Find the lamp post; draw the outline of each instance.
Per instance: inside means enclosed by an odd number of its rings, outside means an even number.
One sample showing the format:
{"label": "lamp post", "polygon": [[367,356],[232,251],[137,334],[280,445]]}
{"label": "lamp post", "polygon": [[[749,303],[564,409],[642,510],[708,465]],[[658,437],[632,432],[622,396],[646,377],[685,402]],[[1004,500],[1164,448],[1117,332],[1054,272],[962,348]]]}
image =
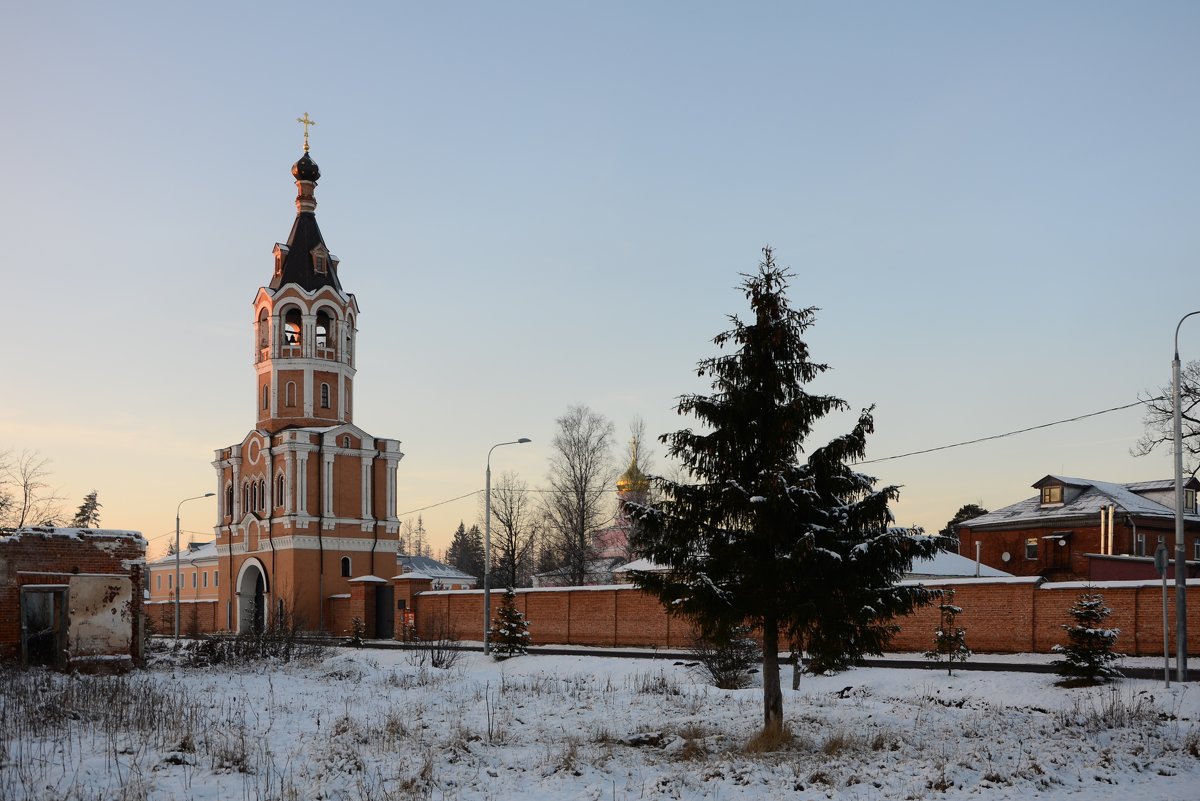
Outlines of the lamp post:
{"label": "lamp post", "polygon": [[1200,314],[1200,309],[1184,315],[1177,324],[1174,341],[1174,353],[1172,368],[1174,429],[1174,444],[1175,512],[1175,561],[1176,615],[1177,619],[1176,632],[1177,643],[1176,654],[1176,681],[1181,682],[1186,681],[1187,669],[1186,582],[1186,552],[1184,540],[1184,509],[1182,467],[1182,445],[1180,363],[1178,344],[1178,334],[1184,320],[1194,315]]}
{"label": "lamp post", "polygon": [[490,459],[492,452],[497,448],[505,445],[524,444],[531,442],[529,438],[522,437],[515,441],[503,442],[492,446],[488,453],[485,477],[485,537],[484,548],[485,552],[484,573],[484,608],[483,631],[483,650],[485,655],[490,654],[490,613],[491,609],[490,598],[491,585],[490,580],[491,564],[490,531],[491,516],[490,512],[491,502],[490,488],[491,484]]}
{"label": "lamp post", "polygon": [[180,598],[181,594],[180,551],[180,510],[183,503],[190,501],[215,496],[214,492],[209,492],[202,495],[187,498],[179,502],[177,508],[175,534],[175,593],[174,616],[174,639],[178,644],[180,625]]}

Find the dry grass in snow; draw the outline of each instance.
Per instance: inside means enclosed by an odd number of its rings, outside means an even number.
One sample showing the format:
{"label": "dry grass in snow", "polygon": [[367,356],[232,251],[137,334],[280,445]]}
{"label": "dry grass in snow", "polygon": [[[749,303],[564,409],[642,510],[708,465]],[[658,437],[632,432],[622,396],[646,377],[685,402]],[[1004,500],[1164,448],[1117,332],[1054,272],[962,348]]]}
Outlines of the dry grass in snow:
{"label": "dry grass in snow", "polygon": [[0,800],[160,799],[222,801],[316,799],[892,799],[995,798],[1194,799],[1200,782],[1200,690],[1132,679],[1109,687],[1062,689],[1049,674],[959,673],[879,668],[855,669],[830,677],[805,677],[800,692],[785,691],[786,735],[777,743],[754,743],[761,714],[761,689],[719,690],[700,684],[686,667],[665,661],[529,655],[498,664],[468,652],[449,670],[435,669],[412,652],[342,650],[305,664],[195,669],[168,665],[124,677],[66,676],[37,670],[0,675]]}

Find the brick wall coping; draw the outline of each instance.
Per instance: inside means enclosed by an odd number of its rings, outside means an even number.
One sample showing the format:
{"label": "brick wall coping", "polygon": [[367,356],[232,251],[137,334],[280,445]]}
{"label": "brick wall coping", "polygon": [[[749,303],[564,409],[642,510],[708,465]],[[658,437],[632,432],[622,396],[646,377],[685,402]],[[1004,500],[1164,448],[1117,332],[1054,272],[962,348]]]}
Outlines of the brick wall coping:
{"label": "brick wall coping", "polygon": [[[1162,583],[1161,578],[1153,579],[1098,581],[1091,582],[1081,581],[1047,583],[1042,585],[1040,589],[1084,589],[1088,588],[1105,589],[1152,587],[1160,587]],[[1200,587],[1200,579],[1186,579],[1186,587]],[[1174,578],[1167,578],[1168,587],[1176,586]]]}
{"label": "brick wall coping", "polygon": [[[594,585],[559,587],[525,588],[517,588],[513,591],[517,594],[530,593],[605,591],[621,590],[626,591],[636,591],[641,589],[631,584],[613,584],[611,585]],[[425,591],[417,594],[422,596],[430,595],[480,594],[486,591],[481,588],[462,590],[435,590]],[[506,588],[491,587],[491,592],[502,594],[506,591]]]}
{"label": "brick wall coping", "polygon": [[348,592],[344,594],[336,594],[328,596],[329,599],[350,599],[352,596]]}
{"label": "brick wall coping", "polygon": [[131,539],[141,541],[144,545],[147,541],[139,531],[126,530],[77,528],[37,527],[24,527],[9,534],[0,536],[0,543],[20,541],[24,535],[36,535],[44,538],[55,537],[80,539],[83,534],[92,539]]}
{"label": "brick wall coping", "polygon": [[46,589],[61,589],[68,588],[70,584],[28,584],[24,585],[21,585],[21,589],[39,590]]}
{"label": "brick wall coping", "polygon": [[349,578],[348,583],[377,584],[389,584],[388,580],[372,575],[367,575],[350,579]]}
{"label": "brick wall coping", "polygon": [[74,576],[97,577],[102,577],[127,576],[123,573],[87,573],[83,572],[77,573],[73,573],[70,571],[27,571],[17,570],[17,576]]}
{"label": "brick wall coping", "polygon": [[1042,581],[1041,577],[1036,576],[1028,577],[971,577],[928,579],[908,579],[898,582],[898,586],[972,586],[988,584],[1035,584]]}
{"label": "brick wall coping", "polygon": [[[206,599],[180,599],[179,603],[182,605],[191,604],[218,603],[220,599],[211,598]],[[149,600],[143,601],[144,605],[174,605],[175,601],[172,599],[170,600],[153,601]]]}

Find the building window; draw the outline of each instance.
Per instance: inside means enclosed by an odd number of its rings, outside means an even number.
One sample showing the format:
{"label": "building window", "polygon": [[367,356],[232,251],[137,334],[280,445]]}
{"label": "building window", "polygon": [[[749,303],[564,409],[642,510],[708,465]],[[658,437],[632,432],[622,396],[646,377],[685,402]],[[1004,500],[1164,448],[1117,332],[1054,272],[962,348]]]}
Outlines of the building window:
{"label": "building window", "polygon": [[1184,508],[1185,512],[1194,513],[1196,512],[1197,494],[1195,490],[1189,489],[1184,489]]}
{"label": "building window", "polygon": [[[161,583],[162,574],[158,574],[156,577],[156,589],[161,590],[162,581]],[[1197,543],[1200,544],[1200,541]]]}
{"label": "building window", "polygon": [[194,570],[191,575],[191,579],[192,589],[196,589],[198,585],[197,576],[196,572]]}
{"label": "building window", "polygon": [[268,409],[269,403],[269,386],[264,384],[262,388],[262,409],[264,410]]}
{"label": "building window", "polygon": [[266,488],[265,479],[260,479],[258,483],[259,503],[259,509],[265,509],[266,505]]}
{"label": "building window", "polygon": [[173,576],[172,574],[168,574],[167,579],[168,577],[168,590],[171,590],[173,587]]}
{"label": "building window", "polygon": [[207,589],[208,586],[208,573],[206,570],[202,575],[202,586]]}
{"label": "building window", "polygon": [[1134,555],[1139,556],[1146,556],[1146,535],[1142,532],[1138,532],[1135,536],[1134,551]]}
{"label": "building window", "polygon": [[351,561],[350,557],[346,556],[341,558],[341,577],[349,577],[351,574]]}
{"label": "building window", "polygon": [[288,381],[285,387],[285,406],[290,407],[294,407],[296,404],[296,382]]}
{"label": "building window", "polygon": [[330,389],[328,383],[322,383],[320,390],[320,404],[321,408],[330,408]]}
{"label": "building window", "polygon": [[343,441],[342,444],[344,448],[351,448],[351,439],[348,435],[343,437]]}
{"label": "building window", "polygon": [[213,586],[215,587],[219,586],[219,571],[215,570],[213,572]]}
{"label": "building window", "polygon": [[225,497],[225,514],[228,516],[232,516],[233,512],[234,496],[234,489],[231,483],[226,486]]}
{"label": "building window", "polygon": [[1035,536],[1034,538],[1027,538],[1025,541],[1025,558],[1028,560],[1038,560],[1038,540]]}
{"label": "building window", "polygon": [[285,476],[281,473],[277,475],[276,482],[276,491],[275,506],[282,506],[284,502],[285,486]]}
{"label": "building window", "polygon": [[1063,502],[1063,487],[1060,485],[1052,485],[1041,488],[1041,504],[1055,504]]}

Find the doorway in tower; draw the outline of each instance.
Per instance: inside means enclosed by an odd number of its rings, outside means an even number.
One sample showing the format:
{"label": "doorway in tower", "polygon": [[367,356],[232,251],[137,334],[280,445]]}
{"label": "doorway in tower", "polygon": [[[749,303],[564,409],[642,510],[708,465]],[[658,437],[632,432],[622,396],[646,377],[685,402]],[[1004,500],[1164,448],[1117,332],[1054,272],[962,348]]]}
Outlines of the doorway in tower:
{"label": "doorway in tower", "polygon": [[237,632],[242,633],[260,633],[264,630],[266,621],[266,598],[268,587],[264,568],[257,559],[248,559],[241,567],[237,581],[238,613]]}

